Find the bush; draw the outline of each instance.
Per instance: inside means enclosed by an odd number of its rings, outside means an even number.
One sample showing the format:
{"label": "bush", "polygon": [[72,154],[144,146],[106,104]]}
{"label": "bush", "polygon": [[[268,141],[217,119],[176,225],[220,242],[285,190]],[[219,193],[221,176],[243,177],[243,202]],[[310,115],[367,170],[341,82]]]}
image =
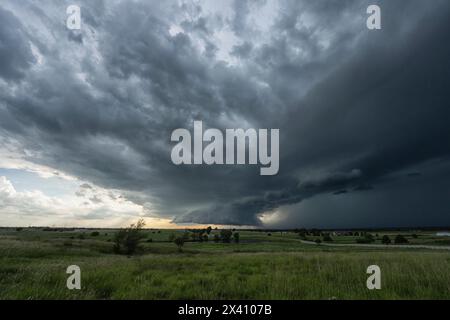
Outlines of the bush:
{"label": "bush", "polygon": [[240,234],[236,232],[233,234],[234,240],[236,243],[239,243],[240,239]]}
{"label": "bush", "polygon": [[92,238],[93,237],[96,237],[100,235],[101,234],[97,231],[95,231],[91,233]]}
{"label": "bush", "polygon": [[222,242],[226,243],[230,243],[231,242],[232,232],[231,230],[223,229],[222,231],[221,229],[220,235]]}
{"label": "bush", "polygon": [[321,236],[321,231],[316,229],[312,229],[311,232],[313,236],[317,237]]}
{"label": "bush", "polygon": [[397,235],[394,241],[396,245],[397,244],[405,244],[410,242],[402,235]]}
{"label": "bush", "polygon": [[327,234],[323,236],[323,241],[326,242],[332,242],[333,240],[329,234]]}
{"label": "bush", "polygon": [[182,248],[184,245],[185,241],[183,237],[177,237],[174,241],[175,244],[177,245],[179,252],[182,252]]}
{"label": "bush", "polygon": [[392,242],[391,239],[388,237],[390,236],[384,235],[382,238],[382,243],[386,245],[392,244],[390,243]]}
{"label": "bush", "polygon": [[368,233],[364,235],[364,237],[371,242],[374,242],[375,240],[372,234]]}
{"label": "bush", "polygon": [[319,239],[317,239],[316,238],[315,243],[320,244],[323,242]]}
{"label": "bush", "polygon": [[139,248],[139,243],[142,238],[141,231],[145,224],[144,220],[140,219],[136,224],[131,224],[127,229],[122,229],[116,233],[114,241],[115,243],[113,249],[115,253],[119,254],[124,253],[128,255],[134,254]]}
{"label": "bush", "polygon": [[365,236],[364,237],[357,239],[356,238],[356,243],[361,244],[370,244],[374,242],[375,241],[373,236],[371,234],[367,233],[363,235]]}
{"label": "bush", "polygon": [[218,234],[215,234],[214,237],[214,242],[218,243],[220,240],[220,238]]}

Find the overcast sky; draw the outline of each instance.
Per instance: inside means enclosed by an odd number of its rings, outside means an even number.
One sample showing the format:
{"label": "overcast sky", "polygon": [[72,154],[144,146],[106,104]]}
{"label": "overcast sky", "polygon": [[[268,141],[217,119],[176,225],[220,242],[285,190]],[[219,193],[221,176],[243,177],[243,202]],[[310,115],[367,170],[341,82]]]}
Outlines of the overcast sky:
{"label": "overcast sky", "polygon": [[[175,227],[190,224],[241,225],[274,228],[316,227],[329,228],[416,226],[449,226],[450,219],[450,2],[446,0],[359,1],[355,0],[266,0],[150,1],[90,0],[82,1],[2,0],[0,4],[0,226],[50,225],[65,226],[122,226],[143,216],[151,227]],[[171,161],[171,132],[179,127],[191,129],[194,120],[202,121],[206,128],[280,128],[280,170],[277,176],[259,176],[259,166],[175,166]],[[66,7],[72,4],[81,6],[81,30],[67,30],[66,25]],[[366,8],[377,3],[382,9],[382,30],[368,30]]]}

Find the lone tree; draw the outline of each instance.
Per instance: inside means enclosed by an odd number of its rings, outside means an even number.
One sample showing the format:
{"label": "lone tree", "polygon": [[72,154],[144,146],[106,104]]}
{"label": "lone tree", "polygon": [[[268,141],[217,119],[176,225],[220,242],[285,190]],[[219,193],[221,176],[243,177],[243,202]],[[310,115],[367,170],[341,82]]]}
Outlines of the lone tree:
{"label": "lone tree", "polygon": [[145,225],[145,220],[141,219],[135,224],[131,224],[128,228],[122,229],[116,233],[114,240],[115,243],[113,249],[115,253],[119,254],[124,253],[128,255],[134,254],[139,248],[139,242],[143,237],[141,231]]}
{"label": "lone tree", "polygon": [[182,248],[184,245],[185,241],[183,237],[177,237],[174,241],[175,244],[177,245],[179,252],[182,252]]}
{"label": "lone tree", "polygon": [[388,235],[384,235],[382,238],[382,244],[388,245],[391,244],[392,241],[391,240],[389,236]]}

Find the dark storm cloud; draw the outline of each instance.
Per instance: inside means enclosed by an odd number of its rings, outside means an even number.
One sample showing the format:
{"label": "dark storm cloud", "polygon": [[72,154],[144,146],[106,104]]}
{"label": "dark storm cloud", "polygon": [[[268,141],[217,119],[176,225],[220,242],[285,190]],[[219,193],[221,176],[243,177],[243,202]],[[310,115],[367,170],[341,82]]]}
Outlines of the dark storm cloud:
{"label": "dark storm cloud", "polygon": [[27,40],[27,36],[19,19],[14,16],[13,13],[0,7],[0,77],[6,80],[16,80],[22,78],[26,70],[31,66],[34,61],[34,57],[32,53],[30,45]]}
{"label": "dark storm cloud", "polygon": [[320,228],[324,227],[345,229],[350,228],[357,228],[363,226],[382,228],[400,226],[413,228],[418,227],[448,226],[448,195],[450,188],[450,170],[448,160],[437,160],[430,163],[422,164],[417,167],[425,172],[412,183],[411,178],[405,177],[403,172],[386,176],[385,183],[369,192],[354,192],[339,195],[327,194],[319,194],[303,202],[282,208],[272,225],[274,227],[285,227],[289,225],[299,225],[309,228]]}
{"label": "dark storm cloud", "polygon": [[[365,27],[367,1],[281,1],[267,34],[256,32],[251,15],[252,9],[267,5],[270,1],[235,1],[233,17],[223,18],[207,14],[201,4],[178,7],[175,2],[119,2],[115,4],[88,1],[82,6],[86,16],[80,33],[70,34],[49,15],[39,18],[44,26],[52,25],[51,35],[30,33],[14,15],[33,15],[38,9],[26,12],[10,3],[14,13],[0,9],[1,21],[0,38],[6,45],[0,47],[0,75],[5,79],[24,78],[14,91],[0,82],[0,136],[16,140],[27,152],[27,160],[53,167],[104,187],[123,190],[128,199],[145,206],[150,203],[160,216],[171,217],[177,222],[261,225],[260,214],[280,210],[282,217],[277,226],[337,224],[337,219],[330,219],[335,201],[346,204],[337,209],[342,220],[374,225],[373,208],[378,198],[389,202],[377,216],[388,224],[399,224],[403,221],[421,221],[422,211],[407,212],[408,197],[412,196],[435,212],[428,222],[450,223],[445,203],[439,200],[448,186],[440,179],[448,173],[448,166],[441,165],[431,180],[421,169],[421,164],[438,159],[446,163],[450,152],[449,102],[450,46],[448,42],[450,3],[436,0],[433,5],[420,1],[377,1],[383,8],[383,30],[369,32]],[[192,120],[202,120],[208,128],[281,128],[280,173],[273,177],[261,177],[256,167],[175,167],[170,160],[170,133],[178,127],[192,128]],[[239,60],[238,66],[217,60],[223,39],[213,38],[222,30],[231,30],[239,41],[230,48],[230,54]],[[43,56],[40,66],[28,46],[33,42]],[[169,32],[176,22],[185,32]],[[429,187],[422,193],[419,189],[425,178]],[[444,189],[432,193],[433,181]],[[410,172],[421,172],[420,176],[407,178]]]}

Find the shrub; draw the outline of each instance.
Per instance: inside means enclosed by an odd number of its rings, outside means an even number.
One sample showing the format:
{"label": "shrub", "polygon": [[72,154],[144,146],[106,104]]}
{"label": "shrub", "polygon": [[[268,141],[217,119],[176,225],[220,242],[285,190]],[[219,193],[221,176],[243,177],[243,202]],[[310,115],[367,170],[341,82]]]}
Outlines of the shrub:
{"label": "shrub", "polygon": [[315,243],[320,244],[322,241],[320,239],[316,239],[315,242]]}
{"label": "shrub", "polygon": [[332,242],[333,240],[329,234],[327,234],[323,236],[323,241],[326,242]]}
{"label": "shrub", "polygon": [[96,237],[100,235],[101,234],[97,231],[95,231],[91,233],[92,238],[93,237]]}
{"label": "shrub", "polygon": [[391,240],[389,236],[388,235],[384,235],[382,238],[382,244],[388,245],[391,244],[392,241]]}
{"label": "shrub", "polygon": [[179,252],[182,252],[182,248],[184,245],[185,241],[183,237],[177,237],[174,241],[175,244],[177,245]]}
{"label": "shrub", "polygon": [[311,229],[312,235],[316,237],[321,236],[321,231],[316,229],[312,229],[312,231]]}
{"label": "shrub", "polygon": [[230,243],[231,242],[232,232],[231,230],[223,229],[222,231],[221,229],[220,235],[222,242],[226,243]]}
{"label": "shrub", "polygon": [[394,241],[396,245],[397,244],[405,244],[410,242],[402,235],[397,235]]}
{"label": "shrub", "polygon": [[233,234],[234,240],[236,243],[239,243],[240,239],[240,234],[236,232]]}
{"label": "shrub", "polygon": [[364,235],[364,237],[371,242],[374,242],[375,240],[372,234],[368,233]]}
{"label": "shrub", "polygon": [[144,220],[140,219],[136,224],[131,224],[127,229],[122,229],[116,233],[114,241],[116,242],[113,249],[116,254],[124,253],[128,255],[134,254],[139,248],[139,243],[142,238],[141,231],[145,224]]}
{"label": "shrub", "polygon": [[214,242],[216,242],[216,243],[220,241],[220,238],[218,234],[215,234],[214,237]]}
{"label": "shrub", "polygon": [[[375,240],[373,236],[369,233],[364,233],[364,236],[362,238],[356,239],[356,243],[361,244],[369,244],[374,242]],[[361,235],[363,234],[362,232]]]}

